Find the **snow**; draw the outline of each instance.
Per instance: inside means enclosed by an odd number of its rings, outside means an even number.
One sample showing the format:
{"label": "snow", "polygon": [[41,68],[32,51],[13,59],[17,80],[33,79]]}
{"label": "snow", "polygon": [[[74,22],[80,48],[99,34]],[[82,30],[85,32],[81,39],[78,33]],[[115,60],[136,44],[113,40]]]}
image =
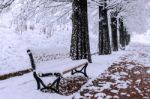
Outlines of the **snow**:
{"label": "snow", "polygon": [[[36,83],[33,77],[32,73],[28,73],[30,74],[26,74],[20,77],[11,78],[3,81],[0,81],[0,99],[11,99],[12,97],[16,99],[71,99],[73,96],[74,95],[66,96],[59,95],[55,93],[43,93],[37,90],[36,89]],[[87,73],[90,79],[91,77],[92,79],[88,81],[89,84],[91,80],[95,78],[101,73],[108,68],[109,65],[116,61],[117,61],[120,56],[125,54],[124,50],[119,52],[113,53],[112,55],[100,56],[97,55],[93,56],[92,55],[93,63],[89,64],[87,68]]]}
{"label": "snow", "polygon": [[150,35],[148,34],[150,34],[150,30],[148,30],[143,34],[135,34],[137,35],[134,34],[132,38],[132,42],[136,42],[140,43],[149,44],[150,42],[149,37],[150,39]]}
{"label": "snow", "polygon": [[32,73],[28,74],[27,74],[19,78],[20,79],[16,78],[6,80],[6,82],[0,81],[0,85],[4,85],[0,87],[0,91],[1,89],[0,94],[1,94],[0,97],[2,99],[2,98],[5,99],[12,99],[12,96],[15,99],[55,99],[57,96],[57,99],[60,99],[64,97],[65,96],[61,96],[56,94],[43,93],[39,91],[36,90],[36,83],[33,78],[32,75]]}
{"label": "snow", "polygon": [[118,60],[116,59],[120,59],[118,58],[126,53],[127,52],[122,51],[118,52],[114,52],[113,54],[109,55],[103,55],[101,56],[97,55],[93,57],[92,56],[93,62],[93,63],[88,65],[90,66],[87,68],[88,73],[90,76],[90,77],[94,78],[98,76],[100,73],[104,72],[104,69],[105,71],[108,67],[109,66],[114,62]]}
{"label": "snow", "polygon": [[[67,68],[64,66],[68,65],[69,67],[68,61],[70,61],[70,59],[66,59],[68,56],[69,48],[65,47],[70,45],[69,44],[70,40],[65,38],[68,38],[68,34],[65,35],[55,36],[59,34],[54,34],[52,39],[48,39],[45,35],[38,33],[35,31],[29,31],[22,34],[18,34],[13,30],[8,29],[4,27],[0,27],[0,42],[1,47],[0,52],[4,53],[0,55],[0,74],[4,74],[28,68],[30,68],[30,61],[28,56],[26,52],[27,49],[34,49],[33,54],[35,53],[38,54],[37,58],[38,59],[44,54],[40,55],[39,53],[45,51],[45,53],[51,53],[48,55],[56,56],[47,64],[54,64],[58,67],[56,64],[63,63],[60,61],[65,61],[63,66],[61,67]],[[37,90],[36,89],[36,83],[33,77],[32,73],[30,73],[20,77],[12,78],[2,81],[0,81],[0,99],[11,99],[12,97],[15,99],[68,99],[72,98],[73,95],[67,96],[63,96],[53,93],[43,93]],[[92,79],[87,82],[89,83],[101,73],[105,70],[115,61],[121,56],[126,53],[123,51],[118,51],[120,52],[115,52],[111,55],[97,56],[99,55],[92,56],[93,62],[93,63],[88,65],[87,72],[88,76]],[[92,49],[92,52],[96,51],[95,42],[96,42],[95,37],[95,35],[90,34],[92,38],[91,41],[94,51]],[[44,58],[46,59],[39,60],[38,64],[44,64],[44,62],[48,59]],[[47,82],[50,80],[46,78]],[[71,64],[75,65],[75,62]],[[60,57],[55,57],[58,55]],[[54,41],[59,40],[56,42]],[[56,60],[53,59],[58,59]]]}
{"label": "snow", "polygon": [[[13,30],[12,30],[5,28],[0,27],[0,52],[2,53],[0,57],[0,75],[2,74],[6,74],[10,72],[13,72],[25,69],[30,68],[30,64],[29,55],[28,57],[26,50],[32,48],[36,48],[34,49],[41,47],[41,50],[43,47],[45,51],[46,48],[46,53],[49,53],[45,56],[50,56],[48,57],[50,60],[67,58],[69,56],[68,54],[69,50],[67,47],[63,47],[66,45],[60,46],[58,45],[60,44],[54,43],[53,39],[50,40],[45,37],[47,36],[40,34],[35,33],[37,32],[29,31],[23,34],[18,34]],[[38,59],[44,54],[37,56],[37,60]],[[43,60],[47,60],[47,58],[43,58]],[[39,51],[40,53],[40,50]]]}
{"label": "snow", "polygon": [[146,72],[150,74],[150,70],[149,70]]}
{"label": "snow", "polygon": [[63,74],[63,72],[67,70],[71,70],[71,69],[76,67],[80,65],[81,65],[85,66],[82,64],[88,63],[87,59],[86,61],[85,59],[72,61],[71,59],[64,59],[63,61],[59,60],[50,61],[44,62],[41,63],[36,66],[37,72],[42,73],[51,73],[49,72],[53,73],[57,73],[55,72]]}
{"label": "snow", "polygon": [[[69,57],[72,28],[72,25],[70,17],[71,13],[69,13],[61,19],[59,21],[55,21],[55,18],[58,18],[58,14],[62,15],[65,11],[71,8],[70,4],[66,5],[59,8],[53,9],[50,10],[48,15],[43,16],[43,17],[39,22],[35,23],[35,21],[31,19],[27,24],[27,31],[22,30],[22,31],[17,32],[15,27],[12,21],[12,17],[17,16],[20,10],[19,9],[20,6],[16,7],[11,11],[3,16],[0,16],[0,51],[2,54],[0,57],[0,75],[9,73],[10,72],[15,72],[21,70],[23,70],[31,67],[29,58],[26,52],[29,49],[36,49],[39,51],[33,51],[33,53],[38,52],[38,56],[35,56],[36,59],[38,63],[42,61],[52,60],[59,59],[64,59]],[[89,24],[93,24],[89,26],[90,44],[91,48],[91,52],[93,53],[97,52],[98,48],[97,46],[98,44],[98,25],[97,21],[98,17],[97,11],[98,13],[98,9],[89,7]],[[46,52],[42,53],[40,52],[44,52],[41,50],[43,50]],[[48,19],[47,21],[47,17],[51,17]],[[22,24],[20,24],[20,27],[22,27]],[[14,28],[8,28],[12,26]],[[33,30],[29,28],[34,28]],[[63,9],[63,12],[62,10],[58,9]],[[46,23],[49,22],[50,20],[50,23]],[[55,5],[57,5],[56,2]],[[92,17],[95,16],[95,18]]]}
{"label": "snow", "polygon": [[[68,69],[73,66],[86,62],[85,60],[76,62],[76,61],[72,62],[69,58],[69,49],[70,45],[71,35],[72,26],[70,18],[71,13],[66,14],[65,18],[63,18],[57,22],[58,16],[64,14],[61,12],[65,12],[70,9],[71,5],[69,4],[65,6],[65,9],[62,7],[43,12],[44,14],[39,13],[35,16],[37,20],[32,19],[27,23],[27,31],[23,31],[17,32],[14,29],[18,28],[14,25],[12,30],[10,27],[14,24],[12,22],[14,16],[17,16],[20,9],[18,9],[21,5],[16,6],[12,9],[13,13],[8,13],[3,16],[0,16],[0,53],[1,51],[0,60],[0,75],[6,74],[8,73],[26,69],[31,68],[29,57],[26,52],[29,48],[35,54],[35,58],[39,70],[45,69],[43,72],[49,72],[49,70],[55,72],[61,72],[64,70],[61,68]],[[119,60],[120,57],[126,55],[130,55],[129,59],[134,60],[132,61],[137,61],[145,65],[150,67],[150,49],[149,51],[150,45],[150,30],[146,30],[148,32],[136,35],[133,32],[132,42],[128,48],[124,51],[114,52],[110,55],[101,55],[103,56],[96,55],[92,56],[93,63],[89,64],[87,68],[87,73],[90,79],[87,83],[88,84],[102,73],[113,63]],[[75,94],[77,98],[79,93],[75,93],[69,96],[65,96],[59,95],[55,93],[45,93],[41,92],[36,89],[36,83],[31,72],[22,76],[8,79],[0,82],[0,99],[13,99],[11,98],[18,99],[71,99]],[[92,4],[89,7],[89,30],[91,51],[92,53],[97,52],[98,38],[98,21],[97,23],[98,17],[98,6],[94,8]],[[138,20],[138,16],[134,19],[135,15],[130,16],[128,21],[130,25],[128,26],[131,31],[135,29],[144,31],[146,27],[143,29],[146,23],[143,25],[140,24],[136,25],[139,22],[145,22],[145,20]],[[117,82],[121,83],[117,86],[120,88],[126,88],[129,82]],[[110,88],[110,84],[107,84],[103,87],[106,89]],[[16,23],[20,25],[19,29],[23,27],[24,23]],[[119,79],[118,74],[115,74],[114,78]],[[120,75],[128,75],[121,71]],[[56,68],[49,68],[47,65],[51,66]],[[105,94],[100,93],[99,96],[103,96]],[[109,95],[105,98],[111,98]],[[32,30],[28,28],[36,28]],[[113,92],[117,92],[116,90],[112,90]],[[41,68],[38,65],[43,65]],[[146,17],[140,16],[144,19]],[[47,82],[50,80],[46,78]],[[130,70],[132,67],[130,65]],[[150,73],[150,71],[146,72]],[[123,94],[125,93],[120,93]]]}
{"label": "snow", "polygon": [[[71,8],[71,4],[67,4],[66,6],[59,7],[55,9],[51,9],[48,14],[47,16],[47,14],[42,17],[42,15],[38,16],[40,13],[37,14],[37,23],[34,22],[36,21],[31,18],[31,19],[27,24],[27,31],[16,32],[14,29],[15,29],[15,27],[12,21],[12,17],[17,16],[20,10],[19,8],[20,7],[19,3],[18,6],[14,6],[14,7],[10,13],[7,13],[3,15],[5,16],[0,16],[0,52],[2,53],[0,57],[0,75],[9,73],[10,72],[14,72],[19,70],[23,70],[29,68],[30,68],[30,61],[28,56],[26,52],[27,49],[37,48],[40,54],[40,49],[46,49],[46,52],[38,55],[37,57],[36,55],[37,62],[59,59],[64,59],[69,57],[70,44],[72,28],[71,19],[70,20],[71,13],[69,13],[64,17],[57,22],[57,21],[54,20],[59,17],[58,16],[59,14],[62,15],[64,11],[65,11]],[[99,19],[98,12],[98,6],[96,6],[91,3],[90,2],[88,10],[89,16],[88,15],[89,23],[89,30],[90,40],[91,52],[93,53],[98,51],[98,46],[97,48],[98,42],[98,24],[97,20]],[[146,37],[147,40],[144,42],[148,42],[148,36],[149,32],[148,30],[146,36],[142,35],[138,36],[138,40],[136,35],[133,39],[135,41],[139,41],[143,42],[144,38],[143,40],[142,38]],[[33,25],[34,30],[28,29],[32,27]],[[50,5],[57,5],[57,3],[53,3]],[[13,29],[8,28],[11,27],[13,25]],[[40,22],[38,19],[40,16]],[[49,23],[46,22],[51,22]]]}
{"label": "snow", "polygon": [[[13,34],[14,31],[3,28],[1,28],[0,31],[0,50],[1,54],[0,59],[0,74],[8,73],[13,71],[20,70],[22,68],[26,68],[26,66],[21,64],[26,64],[27,66],[27,61],[26,63],[27,57],[22,57],[27,55],[26,54],[21,52],[26,50],[25,49],[24,46],[19,46],[23,44],[22,43],[19,38],[16,34]],[[19,66],[22,65],[22,67]],[[22,54],[19,54],[20,53]],[[22,61],[23,60],[25,61]],[[18,61],[20,62],[17,62]]]}
{"label": "snow", "polygon": [[[58,53],[62,52],[59,48],[63,48],[51,43],[55,43],[49,41],[51,40],[47,40],[45,36],[40,36],[43,34],[35,34],[33,31],[31,36],[30,33],[22,34],[24,36],[20,36],[12,31],[5,28],[0,28],[1,30],[1,34],[0,36],[1,40],[5,37],[6,41],[1,41],[2,48],[3,49],[0,49],[3,53],[2,57],[0,59],[7,58],[7,60],[2,60],[1,62],[6,65],[0,68],[1,69],[0,74],[7,73],[14,71],[19,70],[26,68],[31,68],[29,58],[26,52],[27,49],[38,48],[40,47],[40,44],[44,44],[46,45],[42,45],[42,49],[36,52],[39,53],[43,51],[43,50],[47,50],[46,53],[48,52],[52,52],[53,53],[50,53],[55,55],[54,50]],[[2,81],[0,81],[0,99],[11,99],[12,97],[16,99],[69,99],[73,97],[74,95],[78,96],[77,92],[72,95],[68,96],[65,96],[59,95],[55,93],[44,93],[37,90],[36,89],[36,83],[33,77],[32,73],[31,73],[18,77],[12,78]],[[92,80],[99,76],[99,74],[103,73],[111,64],[117,61],[119,61],[118,59],[122,56],[130,55],[130,59],[135,61],[139,61],[147,65],[145,66],[150,66],[149,64],[149,60],[150,54],[148,53],[145,56],[145,52],[150,52],[149,51],[150,46],[146,43],[138,43],[134,41],[136,39],[133,39],[132,43],[128,46],[126,50],[117,52],[114,52],[110,55],[101,55],[103,56],[96,55],[92,56],[93,63],[89,64],[87,68],[87,73],[90,79],[87,83],[88,84],[90,84]],[[68,65],[69,67],[68,61],[69,63],[70,59],[66,59],[66,56],[64,60],[64,58],[55,60],[52,60],[48,61],[48,64],[53,64],[58,67],[57,64],[64,62],[62,66],[62,67],[67,68],[64,66]],[[125,82],[118,82],[121,83],[117,86],[120,88],[126,88],[129,82],[123,83]],[[44,64],[45,60],[39,60],[41,61],[37,64]],[[106,84],[104,87],[105,89],[109,88],[110,84]],[[67,54],[67,49],[63,49],[63,54]],[[119,79],[117,76],[118,74],[115,75],[114,78]],[[140,57],[137,53],[138,52],[142,52],[141,53]],[[121,72],[120,74],[122,75],[126,75],[125,73]],[[55,46],[54,49],[49,46]],[[104,94],[99,94],[97,95],[101,96]],[[27,66],[21,66],[19,65],[24,65],[23,64]],[[32,39],[36,37],[38,39]],[[9,63],[9,62],[11,62],[11,67]],[[75,65],[75,62],[71,64]],[[7,47],[11,46],[9,49]],[[47,81],[50,79],[46,79]],[[20,48],[17,50],[15,49]],[[14,50],[11,49],[15,48],[14,49]],[[85,85],[83,87],[87,85],[85,84]],[[48,45],[51,44],[53,45]]]}
{"label": "snow", "polygon": [[[130,47],[126,50],[131,51],[131,53],[127,55],[131,55],[128,57],[130,60],[137,61],[142,64],[146,66],[150,67],[150,62],[149,64],[150,58],[150,53],[149,55],[150,51],[149,50],[150,46],[147,41],[145,44],[145,42],[143,43],[132,43],[129,45],[133,47]],[[132,68],[132,67],[133,66],[129,67]],[[138,47],[139,46],[141,47]]]}

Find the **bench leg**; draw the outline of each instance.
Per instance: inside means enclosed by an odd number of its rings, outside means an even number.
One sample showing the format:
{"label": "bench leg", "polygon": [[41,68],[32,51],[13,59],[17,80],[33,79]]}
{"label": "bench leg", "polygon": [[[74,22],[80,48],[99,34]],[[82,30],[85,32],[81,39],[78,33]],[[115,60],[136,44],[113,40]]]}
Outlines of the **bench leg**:
{"label": "bench leg", "polygon": [[50,89],[55,92],[59,94],[59,85],[61,78],[62,77],[59,77],[55,80],[54,81],[51,85],[52,86],[48,86],[41,89],[41,91],[45,89]]}
{"label": "bench leg", "polygon": [[57,93],[59,93],[59,86],[61,78],[62,77],[59,77],[51,84],[52,85],[48,88],[56,92]]}
{"label": "bench leg", "polygon": [[39,78],[35,72],[34,71],[33,75],[37,83],[37,89],[41,89],[41,85],[40,87],[41,84],[45,89],[46,87],[46,86],[43,81]]}
{"label": "bench leg", "polygon": [[86,69],[88,65],[88,63],[86,64],[85,65],[82,69],[81,67],[81,70],[75,70],[77,69],[73,70],[72,70],[71,74],[73,75],[77,73],[81,73],[86,77],[88,77],[86,71]]}
{"label": "bench leg", "polygon": [[[56,92],[57,93],[59,93],[59,85],[61,78],[61,76],[58,76],[56,80],[54,80],[54,82],[50,85],[52,86],[46,86],[43,81],[39,78],[35,72],[34,71],[33,75],[37,83],[37,89],[39,90],[40,88],[41,91],[45,89],[50,89]],[[41,88],[41,84],[43,87],[44,88]]]}

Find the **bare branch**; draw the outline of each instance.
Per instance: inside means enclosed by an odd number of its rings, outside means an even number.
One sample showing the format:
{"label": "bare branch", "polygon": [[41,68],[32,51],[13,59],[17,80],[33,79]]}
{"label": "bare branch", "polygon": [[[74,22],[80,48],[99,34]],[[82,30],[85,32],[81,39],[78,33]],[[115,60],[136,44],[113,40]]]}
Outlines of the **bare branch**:
{"label": "bare branch", "polygon": [[6,2],[3,0],[0,2],[1,3],[0,6],[0,12],[2,12],[2,10],[10,6],[15,0],[10,0]]}

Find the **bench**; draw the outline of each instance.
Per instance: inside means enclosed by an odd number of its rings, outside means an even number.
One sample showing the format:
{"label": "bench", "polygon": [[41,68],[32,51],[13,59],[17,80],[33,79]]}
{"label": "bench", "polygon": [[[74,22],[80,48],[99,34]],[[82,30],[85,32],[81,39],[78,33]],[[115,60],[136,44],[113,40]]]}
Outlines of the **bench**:
{"label": "bench", "polygon": [[[86,69],[88,65],[88,61],[84,59],[80,60],[68,60],[61,62],[57,61],[56,60],[55,65],[53,61],[52,62],[50,61],[44,62],[37,64],[35,64],[35,60],[32,54],[31,50],[27,50],[27,52],[29,56],[30,60],[33,73],[33,77],[35,78],[37,85],[37,89],[42,91],[46,89],[50,89],[56,92],[57,93],[59,93],[59,88],[60,80],[63,78],[64,74],[69,73],[70,71],[71,75],[73,75],[77,73],[81,73],[82,74],[86,77],[88,77],[86,71]],[[55,78],[50,86],[46,85],[42,79],[42,77],[55,77]]]}

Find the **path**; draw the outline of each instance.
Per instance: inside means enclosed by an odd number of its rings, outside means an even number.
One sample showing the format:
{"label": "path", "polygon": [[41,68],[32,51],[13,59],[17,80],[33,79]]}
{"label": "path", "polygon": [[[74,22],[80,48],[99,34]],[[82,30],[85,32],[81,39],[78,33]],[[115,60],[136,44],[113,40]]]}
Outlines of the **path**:
{"label": "path", "polygon": [[117,63],[113,63],[108,69],[108,70],[103,73],[98,77],[94,80],[93,80],[91,84],[88,84],[81,89],[79,93],[80,93],[80,97],[78,94],[73,97],[76,99],[82,98],[87,99],[101,99],[99,98],[106,99],[150,99],[150,67],[146,67],[143,65],[132,61],[126,60],[122,60],[122,61]]}
{"label": "path", "polygon": [[127,50],[131,53],[128,53],[128,54],[121,57],[120,56],[120,61],[113,63],[106,71],[101,74],[89,84],[84,85],[80,91],[79,90],[79,94],[74,95],[74,99],[84,98],[85,99],[150,99],[150,65],[149,67],[150,61],[150,49],[149,51],[150,46],[146,45],[135,44],[130,48]]}

